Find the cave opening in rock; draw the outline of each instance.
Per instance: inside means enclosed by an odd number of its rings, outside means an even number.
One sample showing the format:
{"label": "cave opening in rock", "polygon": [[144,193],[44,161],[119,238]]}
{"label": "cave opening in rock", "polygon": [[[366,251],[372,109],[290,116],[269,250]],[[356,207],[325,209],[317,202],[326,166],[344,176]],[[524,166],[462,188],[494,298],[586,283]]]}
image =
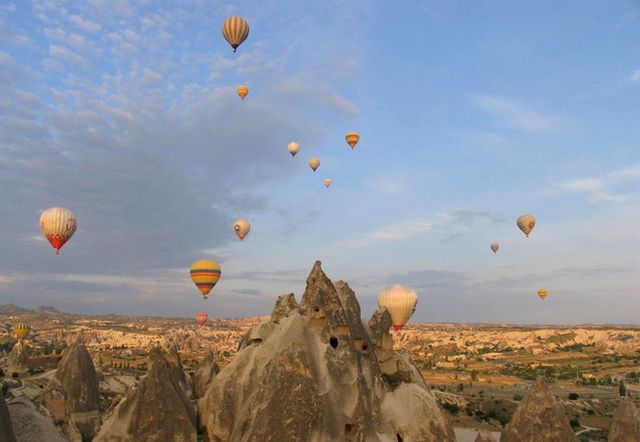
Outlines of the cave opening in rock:
{"label": "cave opening in rock", "polygon": [[368,347],[365,343],[364,345],[363,343],[362,348],[363,351],[367,351],[368,349]]}
{"label": "cave opening in rock", "polygon": [[345,427],[345,433],[350,433],[352,430],[352,425],[350,424],[346,424]]}
{"label": "cave opening in rock", "polygon": [[397,438],[397,442],[403,442],[403,438],[400,433],[398,433],[396,434]]}
{"label": "cave opening in rock", "polygon": [[319,312],[320,311],[319,307],[315,307],[314,310],[315,312]]}
{"label": "cave opening in rock", "polygon": [[332,336],[331,338],[330,336],[330,344],[334,349],[338,347],[338,339],[336,337]]}

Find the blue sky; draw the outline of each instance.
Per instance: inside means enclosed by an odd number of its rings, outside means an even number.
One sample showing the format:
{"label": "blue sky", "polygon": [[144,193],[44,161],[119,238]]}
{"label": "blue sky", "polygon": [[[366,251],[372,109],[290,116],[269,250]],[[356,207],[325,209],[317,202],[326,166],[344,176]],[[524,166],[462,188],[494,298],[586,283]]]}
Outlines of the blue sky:
{"label": "blue sky", "polygon": [[[345,279],[355,289],[367,317],[374,309],[376,292],[395,282],[414,286],[420,297],[414,320],[533,323],[637,323],[640,316],[640,55],[640,8],[636,2],[249,2],[168,1],[4,2],[0,7],[0,301],[31,307],[44,303],[77,313],[117,313],[188,316],[202,309],[214,317],[266,314],[280,293],[302,293],[307,272],[318,258],[331,279]],[[78,216],[78,231],[57,258],[40,236],[37,220],[42,210],[52,206],[68,207]],[[207,302],[201,300],[187,273],[190,262],[207,257],[220,261],[223,277]],[[251,34],[235,55],[220,34],[223,19],[238,14],[250,21]],[[528,240],[516,228],[515,219],[525,213],[533,213],[539,222]],[[241,244],[231,230],[231,221],[241,217],[252,221],[252,232]],[[353,152],[344,141],[345,132],[359,130],[361,141]],[[239,83],[249,84],[250,96],[242,103],[234,92]],[[292,159],[285,148],[292,139],[300,142],[300,153]],[[305,165],[311,156],[319,156],[322,164],[315,174]],[[542,303],[535,294],[543,286],[550,296]],[[502,246],[496,256],[488,248],[494,240]],[[321,183],[327,176],[334,181],[328,190]]]}

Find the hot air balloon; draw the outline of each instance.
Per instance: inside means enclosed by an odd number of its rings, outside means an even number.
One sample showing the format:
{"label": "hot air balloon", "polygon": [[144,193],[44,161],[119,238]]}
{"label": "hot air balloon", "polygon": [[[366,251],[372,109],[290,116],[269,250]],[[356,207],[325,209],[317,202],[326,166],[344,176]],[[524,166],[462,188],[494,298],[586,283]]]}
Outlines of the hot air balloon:
{"label": "hot air balloon", "polygon": [[16,325],[14,330],[16,337],[20,340],[22,340],[26,338],[29,334],[31,329],[29,325],[25,322],[21,322]]}
{"label": "hot air balloon", "polygon": [[204,260],[200,260],[193,263],[190,271],[192,279],[195,284],[201,292],[204,298],[207,299],[207,295],[214,287],[220,278],[221,274],[220,266],[215,261],[205,259]]}
{"label": "hot air balloon", "polygon": [[490,245],[490,249],[495,253],[497,252],[499,248],[499,244],[497,243],[493,243]]}
{"label": "hot air balloon", "polygon": [[245,99],[249,92],[249,88],[245,85],[239,85],[236,89],[236,91],[239,97],[243,100]]}
{"label": "hot air balloon", "polygon": [[57,256],[60,250],[63,246],[73,235],[76,230],[77,225],[76,218],[70,210],[58,207],[46,209],[42,214],[39,221],[40,228],[44,236],[50,243],[54,249]]}
{"label": "hot air balloon", "polygon": [[324,185],[328,188],[331,185],[332,181],[331,179],[327,178],[323,180]]}
{"label": "hot air balloon", "polygon": [[247,221],[243,219],[239,219],[233,222],[233,230],[240,239],[241,240],[243,240],[250,230],[250,223]]}
{"label": "hot air balloon", "polygon": [[309,165],[312,169],[314,172],[318,168],[320,164],[320,160],[316,157],[312,157],[309,161]]}
{"label": "hot air balloon", "polygon": [[288,144],[288,150],[291,155],[294,156],[298,153],[299,149],[299,144],[296,142],[292,142]]}
{"label": "hot air balloon", "polygon": [[201,327],[206,324],[206,323],[208,320],[208,314],[205,312],[204,312],[201,311],[196,314],[196,323]]}
{"label": "hot air balloon", "polygon": [[393,326],[395,330],[400,330],[410,318],[415,311],[417,303],[417,295],[416,291],[409,287],[397,284],[386,288],[379,293],[378,298],[378,307],[389,311],[392,320]]}
{"label": "hot air balloon", "polygon": [[350,132],[346,134],[345,138],[347,143],[352,149],[353,150],[358,142],[360,137],[358,132]]}
{"label": "hot air balloon", "polygon": [[538,296],[543,300],[547,297],[548,293],[547,289],[541,288],[538,292]]}
{"label": "hot air balloon", "polygon": [[528,237],[530,233],[533,229],[536,223],[535,217],[531,215],[522,215],[517,220],[517,224],[521,231]]}
{"label": "hot air balloon", "polygon": [[223,24],[222,29],[223,35],[226,40],[232,47],[234,54],[238,47],[245,41],[249,34],[249,26],[246,20],[238,16],[233,16],[226,19]]}

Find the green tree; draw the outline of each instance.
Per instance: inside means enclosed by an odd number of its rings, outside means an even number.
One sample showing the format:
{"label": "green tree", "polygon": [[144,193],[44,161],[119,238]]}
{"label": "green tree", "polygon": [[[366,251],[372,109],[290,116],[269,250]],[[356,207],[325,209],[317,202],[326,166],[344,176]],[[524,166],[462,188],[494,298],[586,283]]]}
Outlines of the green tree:
{"label": "green tree", "polygon": [[619,384],[619,394],[621,397],[625,397],[627,394],[626,387],[624,383],[624,381],[620,381]]}

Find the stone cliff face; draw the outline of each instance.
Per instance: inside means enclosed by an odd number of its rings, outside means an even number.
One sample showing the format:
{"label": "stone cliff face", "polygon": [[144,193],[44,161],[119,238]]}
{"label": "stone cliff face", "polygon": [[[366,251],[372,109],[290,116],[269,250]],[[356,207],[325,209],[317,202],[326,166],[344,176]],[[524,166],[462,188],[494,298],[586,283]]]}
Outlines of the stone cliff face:
{"label": "stone cliff face", "polygon": [[15,436],[13,430],[10,416],[9,411],[2,392],[0,392],[0,442],[16,442]]}
{"label": "stone cliff face", "polygon": [[635,442],[640,441],[640,413],[633,403],[630,398],[623,398],[620,404],[615,411],[609,431],[608,442]]}
{"label": "stone cliff face", "polygon": [[96,433],[100,425],[99,403],[100,405],[98,378],[91,357],[83,344],[78,340],[66,350],[62,359],[59,363],[57,371],[43,395],[45,405],[51,412],[57,424],[64,424],[64,429],[69,439],[75,441],[90,440]]}
{"label": "stone cliff face", "polygon": [[367,326],[360,320],[360,307],[353,292],[345,282],[331,283],[317,261],[307,279],[307,286],[299,305],[292,294],[279,297],[270,318],[255,327],[243,338],[239,351],[231,363],[212,380],[199,403],[199,422],[212,441],[405,441],[454,441],[453,432],[417,370],[408,357],[393,352],[391,337],[388,332],[391,322],[387,312],[377,312]]}
{"label": "stone cliff face", "polygon": [[147,375],[143,378],[138,386],[129,390],[126,396],[117,406],[106,420],[94,442],[195,442],[197,437],[195,412],[185,390],[184,372],[181,367],[170,361],[160,349],[154,348],[149,355],[149,367]]}
{"label": "stone cliff face", "polygon": [[563,408],[556,400],[549,390],[542,378],[538,378],[531,392],[514,413],[512,420],[501,434],[500,442],[579,442],[575,435],[567,419]]}
{"label": "stone cliff face", "polygon": [[474,442],[496,442],[495,438],[493,436],[489,430],[484,429],[480,429],[476,438]]}

